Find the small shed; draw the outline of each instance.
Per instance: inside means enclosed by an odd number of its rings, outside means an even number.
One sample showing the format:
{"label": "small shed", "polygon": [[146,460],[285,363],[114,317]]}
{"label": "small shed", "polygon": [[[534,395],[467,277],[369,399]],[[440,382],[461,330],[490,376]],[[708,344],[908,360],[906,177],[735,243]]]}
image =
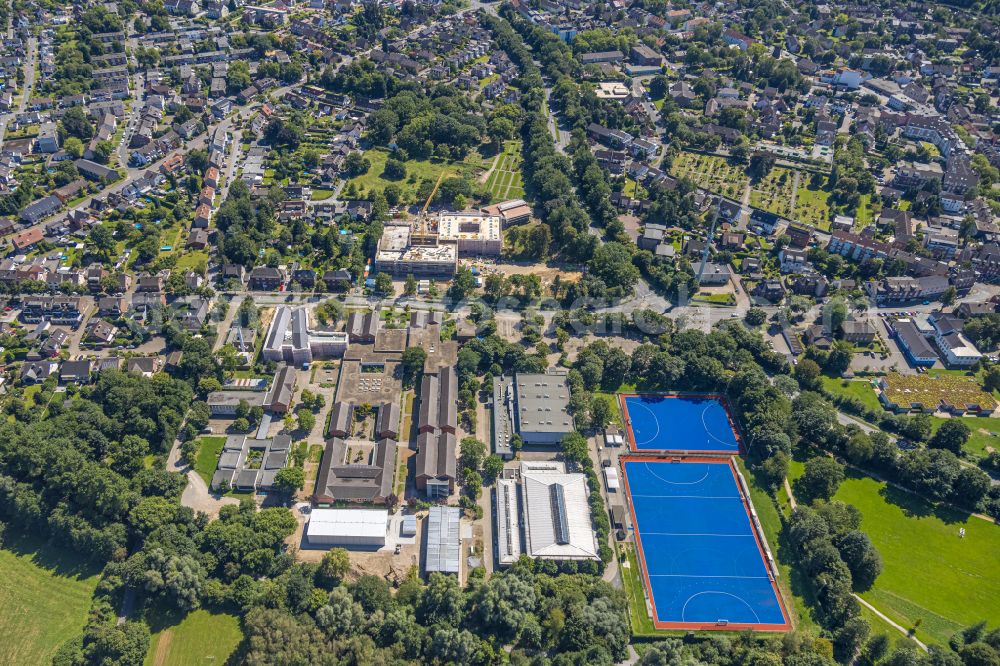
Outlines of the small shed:
{"label": "small shed", "polygon": [[417,530],[417,523],[415,515],[408,515],[403,517],[401,529],[401,536],[406,537],[415,537]]}
{"label": "small shed", "polygon": [[619,486],[619,477],[617,468],[613,467],[605,467],[603,468],[606,481],[606,485],[608,492],[618,492]]}

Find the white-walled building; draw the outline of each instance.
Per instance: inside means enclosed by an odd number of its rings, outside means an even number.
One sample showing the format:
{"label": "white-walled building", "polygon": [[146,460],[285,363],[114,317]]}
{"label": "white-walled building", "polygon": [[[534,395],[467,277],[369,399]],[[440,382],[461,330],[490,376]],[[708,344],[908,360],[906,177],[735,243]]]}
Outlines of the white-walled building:
{"label": "white-walled building", "polygon": [[343,332],[310,331],[308,327],[308,310],[304,307],[278,306],[269,327],[262,352],[264,359],[296,365],[309,362],[316,358],[330,358],[343,356],[348,347],[348,334]]}
{"label": "white-walled building", "polygon": [[312,509],[306,531],[307,538],[310,545],[323,546],[352,546],[372,548],[379,548],[385,545],[388,528],[388,510],[352,509]]}

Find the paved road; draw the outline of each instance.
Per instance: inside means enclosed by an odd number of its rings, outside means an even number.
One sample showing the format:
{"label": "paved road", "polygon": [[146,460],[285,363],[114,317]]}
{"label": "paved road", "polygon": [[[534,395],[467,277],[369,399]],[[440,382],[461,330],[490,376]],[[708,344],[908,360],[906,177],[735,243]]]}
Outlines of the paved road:
{"label": "paved road", "polygon": [[17,114],[23,113],[26,109],[34,88],[39,54],[37,37],[30,37],[27,42],[27,48],[26,60],[24,64],[24,74],[25,86],[16,110],[0,116],[0,144],[2,144],[7,127],[14,119]]}
{"label": "paved road", "polygon": [[[544,95],[547,113],[547,118],[549,130],[553,137],[554,144],[557,151],[565,154],[571,137],[571,133],[565,129],[559,127],[559,121],[550,103],[550,99],[552,88],[547,84],[544,88]],[[536,62],[536,65],[540,64]]]}
{"label": "paved road", "polygon": [[188,470],[186,474],[188,483],[183,492],[181,498],[181,505],[191,508],[195,511],[204,513],[213,519],[217,517],[221,508],[226,505],[239,504],[239,499],[232,497],[213,495],[209,490],[204,480],[194,470]]}

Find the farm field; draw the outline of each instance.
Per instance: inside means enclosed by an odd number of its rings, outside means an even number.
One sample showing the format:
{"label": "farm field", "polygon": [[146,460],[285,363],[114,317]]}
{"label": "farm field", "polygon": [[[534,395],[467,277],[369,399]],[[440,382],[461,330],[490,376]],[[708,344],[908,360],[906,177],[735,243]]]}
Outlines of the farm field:
{"label": "farm field", "polygon": [[400,180],[390,180],[382,176],[389,154],[386,149],[377,148],[365,152],[364,156],[372,163],[367,173],[348,180],[346,187],[350,188],[352,184],[359,192],[367,193],[373,188],[380,191],[391,183],[395,183],[401,190],[404,201],[414,203],[422,181],[427,180],[435,183],[441,175],[450,176],[463,176],[474,181],[489,167],[489,163],[481,158],[477,153],[471,153],[462,161],[436,159],[426,160],[409,159],[405,163],[407,176]]}
{"label": "farm field", "polygon": [[[863,598],[904,627],[911,627],[920,620],[915,636],[923,640],[945,643],[954,632],[979,620],[1000,617],[1000,579],[995,575],[1000,551],[1000,530],[995,524],[946,508],[936,508],[915,495],[888,486],[869,477],[849,473],[834,498],[853,505],[863,513],[862,527],[882,554],[885,568],[872,589],[861,594]],[[959,527],[965,527],[966,537],[958,538]]]}
{"label": "farm field", "polygon": [[202,664],[225,664],[243,639],[237,616],[223,613],[213,613],[204,609],[197,609],[179,620],[175,617],[152,616],[149,620],[153,633],[144,666],[184,666]]}
{"label": "farm field", "polygon": [[711,191],[736,199],[740,199],[749,179],[741,166],[732,165],[723,157],[685,152],[681,152],[676,157],[670,171],[674,177],[686,177],[699,186]]}
{"label": "farm field", "polygon": [[791,218],[793,211],[793,203],[795,172],[781,167],[773,167],[763,178],[753,183],[750,198],[750,205],[787,218]]}
{"label": "farm field", "polygon": [[829,192],[825,189],[827,180],[824,176],[822,185],[818,188],[812,187],[811,178],[804,172],[800,178],[800,184],[797,191],[794,213],[794,218],[809,226],[828,231],[830,225]]}
{"label": "farm field", "polygon": [[62,644],[80,634],[86,621],[93,593],[98,583],[99,569],[82,562],[74,553],[44,544],[41,540],[17,534],[10,529],[5,537],[6,547],[0,550],[0,631],[6,638],[0,642],[0,662],[6,666],[32,666],[49,663]]}
{"label": "farm field", "polygon": [[521,140],[505,142],[504,150],[495,158],[495,166],[486,181],[485,186],[494,201],[501,201],[511,199],[524,198],[523,182],[521,170]]}

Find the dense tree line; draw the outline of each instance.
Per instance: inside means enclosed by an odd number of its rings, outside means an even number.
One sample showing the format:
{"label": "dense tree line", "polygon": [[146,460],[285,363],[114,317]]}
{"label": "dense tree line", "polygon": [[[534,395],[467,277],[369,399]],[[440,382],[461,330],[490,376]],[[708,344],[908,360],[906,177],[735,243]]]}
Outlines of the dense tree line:
{"label": "dense tree line", "polygon": [[598,244],[598,239],[588,233],[590,217],[580,204],[569,175],[574,171],[570,160],[556,151],[542,107],[543,100],[542,81],[537,67],[533,64],[531,54],[506,20],[486,16],[485,20],[498,44],[520,68],[519,84],[524,92],[521,102],[526,114],[522,130],[525,185],[539,203],[536,210],[542,222],[551,228],[553,244],[564,258],[573,261],[586,261],[591,258]]}
{"label": "dense tree line", "polygon": [[259,250],[272,236],[275,230],[274,211],[275,205],[267,200],[254,202],[251,198],[249,187],[241,181],[235,181],[231,185],[226,198],[215,215],[215,222],[221,233],[216,234],[219,253],[229,262],[251,267],[257,263],[259,256]]}
{"label": "dense tree line", "polygon": [[[433,573],[425,584],[413,571],[392,596],[386,580],[366,575],[350,583],[330,574],[326,557],[321,564],[296,565],[269,583],[267,597],[251,603],[245,620],[249,664],[367,664],[426,663],[483,665],[509,659],[513,663],[610,665],[625,658],[629,635],[623,594],[598,578],[535,571],[532,563],[524,558],[508,571],[494,574],[488,582],[474,574],[466,588],[461,588],[455,578]],[[550,662],[545,654],[559,655]]]}

